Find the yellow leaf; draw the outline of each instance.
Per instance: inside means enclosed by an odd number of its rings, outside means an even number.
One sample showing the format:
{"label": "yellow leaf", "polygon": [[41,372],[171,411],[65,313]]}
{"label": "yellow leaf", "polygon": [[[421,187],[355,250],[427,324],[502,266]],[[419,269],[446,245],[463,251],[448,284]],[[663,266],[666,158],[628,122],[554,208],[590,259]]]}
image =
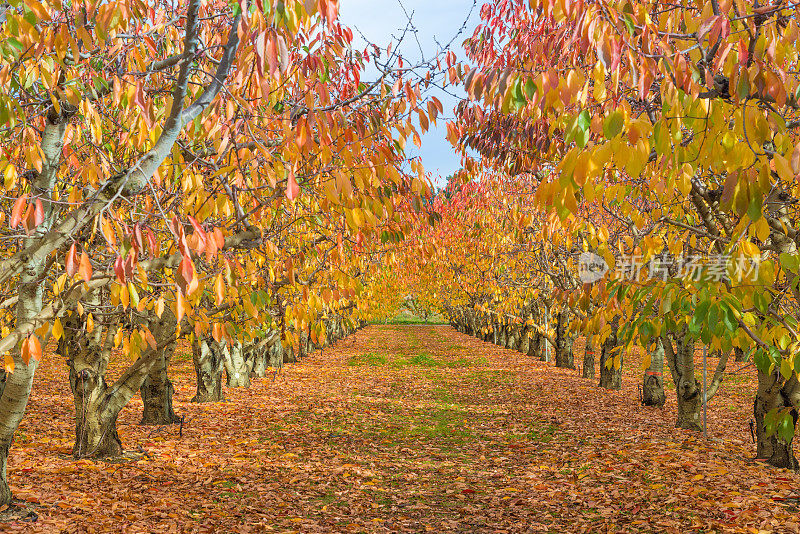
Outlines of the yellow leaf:
{"label": "yellow leaf", "polygon": [[60,319],[56,319],[53,324],[52,331],[52,336],[56,341],[60,340],[63,334],[63,327]]}
{"label": "yellow leaf", "polygon": [[768,223],[765,217],[760,217],[755,223],[755,235],[761,242],[765,242],[769,238],[770,232],[770,228]]}
{"label": "yellow leaf", "polygon": [[775,169],[781,179],[789,181],[793,180],[794,174],[791,169],[788,162],[782,155],[776,154],[774,158]]}
{"label": "yellow leaf", "polygon": [[162,315],[165,307],[165,302],[163,297],[159,298],[155,305],[154,311],[160,319]]}
{"label": "yellow leaf", "polygon": [[642,370],[645,370],[649,368],[651,364],[651,360],[652,356],[649,352],[646,352],[643,358],[642,363]]}

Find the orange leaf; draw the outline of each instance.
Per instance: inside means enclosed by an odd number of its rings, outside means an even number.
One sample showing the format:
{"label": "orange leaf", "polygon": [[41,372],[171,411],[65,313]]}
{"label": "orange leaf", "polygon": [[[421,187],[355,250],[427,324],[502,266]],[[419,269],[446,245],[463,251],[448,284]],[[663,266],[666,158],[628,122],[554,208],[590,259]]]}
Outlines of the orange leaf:
{"label": "orange leaf", "polygon": [[225,294],[225,289],[223,277],[222,273],[219,273],[216,278],[214,288],[215,293],[216,305],[219,306],[223,303]]}
{"label": "orange leaf", "polygon": [[91,280],[93,270],[88,256],[84,251],[81,256],[80,265],[78,269],[78,273],[83,280],[87,281]]}
{"label": "orange leaf", "polygon": [[289,171],[288,182],[286,193],[288,199],[293,201],[299,196],[300,192],[300,188],[296,180],[295,176],[294,171]]}
{"label": "orange leaf", "polygon": [[185,304],[184,299],[182,294],[179,290],[176,294],[176,319],[179,324],[185,314],[186,309],[185,308]]}
{"label": "orange leaf", "polygon": [[12,213],[10,221],[11,228],[16,228],[20,223],[22,219],[22,215],[27,207],[27,201],[26,203],[27,193],[18,198],[15,202],[12,209]]}
{"label": "orange leaf", "polygon": [[66,260],[65,265],[67,274],[70,278],[74,277],[74,276],[77,271],[77,267],[78,259],[77,261],[76,243],[73,242],[66,256]]}

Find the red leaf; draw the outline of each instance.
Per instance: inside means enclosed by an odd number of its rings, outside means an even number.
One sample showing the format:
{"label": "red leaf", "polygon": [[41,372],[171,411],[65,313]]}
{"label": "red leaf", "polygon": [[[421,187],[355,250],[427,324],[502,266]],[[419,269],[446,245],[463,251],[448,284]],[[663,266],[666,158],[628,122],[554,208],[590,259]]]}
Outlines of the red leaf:
{"label": "red leaf", "polygon": [[266,43],[266,52],[267,62],[269,67],[270,75],[274,76],[276,72],[278,72],[280,66],[279,59],[279,53],[278,46],[276,40],[272,35]]}
{"label": "red leaf", "polygon": [[194,265],[193,264],[190,257],[184,255],[179,265],[177,282],[183,294],[188,295],[192,294],[199,286],[199,282]]}
{"label": "red leaf", "polygon": [[153,256],[157,256],[160,252],[159,248],[159,244],[157,238],[151,228],[147,228],[147,239],[148,245]]}
{"label": "red leaf", "polygon": [[748,48],[743,39],[739,39],[739,65],[743,67],[747,65],[748,57],[749,55]]}
{"label": "red leaf", "polygon": [[126,257],[122,265],[124,274],[126,278],[131,279],[133,278],[133,270],[136,263],[136,254],[129,253]]}
{"label": "red leaf", "polygon": [[121,256],[118,256],[115,261],[113,268],[118,280],[122,284],[124,284],[126,280],[123,264],[123,260]]}
{"label": "red leaf", "polygon": [[135,223],[133,231],[133,244],[137,251],[143,251],[143,245],[144,241],[141,226],[139,223]]}

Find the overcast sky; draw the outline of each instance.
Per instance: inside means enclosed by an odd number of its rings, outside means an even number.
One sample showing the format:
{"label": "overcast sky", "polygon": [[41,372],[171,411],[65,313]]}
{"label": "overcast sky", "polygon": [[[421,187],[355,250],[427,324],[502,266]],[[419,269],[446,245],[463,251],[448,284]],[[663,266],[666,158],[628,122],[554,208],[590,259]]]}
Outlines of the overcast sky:
{"label": "overcast sky", "polygon": [[[472,34],[478,20],[479,1],[470,15],[470,9],[473,5],[473,0],[402,0],[402,6],[399,0],[340,0],[340,18],[344,24],[357,29],[370,41],[383,47],[390,41],[396,42],[408,20],[402,7],[411,15],[413,23],[417,30],[416,36],[426,57],[432,57],[439,48],[437,41],[443,45],[452,40],[467,19],[467,28],[450,47],[463,61],[464,55],[461,43]],[[414,148],[410,155],[420,155],[424,166],[431,173],[435,184],[443,185],[442,179],[460,168],[460,160],[445,137],[445,121],[440,117],[437,127],[433,128],[422,138],[422,147],[420,151],[409,141],[408,147]],[[435,95],[442,101],[444,108],[444,119],[452,118],[458,99],[441,91],[434,91]],[[402,46],[403,56],[412,61],[420,58],[418,42],[409,36]],[[364,42],[354,29],[354,47],[363,48]],[[464,97],[464,92],[459,88],[450,88],[460,97]]]}

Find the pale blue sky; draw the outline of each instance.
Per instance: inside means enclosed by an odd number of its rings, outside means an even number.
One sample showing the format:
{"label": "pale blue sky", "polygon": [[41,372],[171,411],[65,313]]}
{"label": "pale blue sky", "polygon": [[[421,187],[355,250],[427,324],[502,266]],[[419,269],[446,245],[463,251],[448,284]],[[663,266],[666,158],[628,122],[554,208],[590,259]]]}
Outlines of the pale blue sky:
{"label": "pale blue sky", "polygon": [[[439,48],[436,41],[444,45],[455,36],[467,18],[473,5],[473,0],[402,0],[402,6],[399,0],[340,0],[340,18],[344,24],[359,30],[370,41],[383,47],[389,42],[396,43],[408,20],[402,8],[408,12],[417,31],[416,41],[411,34],[406,37],[401,49],[405,57],[412,61],[420,59],[420,45],[426,57],[432,57]],[[422,139],[422,147],[419,151],[412,143],[408,144],[414,149],[410,155],[420,155],[426,170],[432,173],[434,182],[442,186],[442,179],[460,168],[460,160],[445,137],[445,120],[451,118],[458,99],[466,97],[462,88],[450,87],[456,98],[437,89],[432,93],[442,101],[444,108],[444,117],[440,117],[437,127],[431,129]],[[466,30],[456,40],[451,48],[461,60],[465,59],[461,43],[471,35],[478,21],[478,11],[483,0],[478,1],[468,21]],[[363,48],[364,42],[354,29],[355,48]]]}

